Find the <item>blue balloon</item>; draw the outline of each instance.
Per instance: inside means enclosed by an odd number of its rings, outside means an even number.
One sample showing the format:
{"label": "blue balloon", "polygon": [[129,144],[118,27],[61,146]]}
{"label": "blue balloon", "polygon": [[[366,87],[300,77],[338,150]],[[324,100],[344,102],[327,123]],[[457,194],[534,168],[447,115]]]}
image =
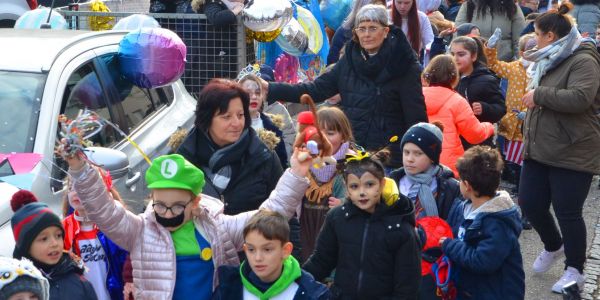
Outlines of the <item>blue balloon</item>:
{"label": "blue balloon", "polygon": [[321,14],[323,18],[324,23],[333,30],[337,30],[341,25],[346,17],[351,11],[352,0],[322,0],[320,4],[320,8]]}

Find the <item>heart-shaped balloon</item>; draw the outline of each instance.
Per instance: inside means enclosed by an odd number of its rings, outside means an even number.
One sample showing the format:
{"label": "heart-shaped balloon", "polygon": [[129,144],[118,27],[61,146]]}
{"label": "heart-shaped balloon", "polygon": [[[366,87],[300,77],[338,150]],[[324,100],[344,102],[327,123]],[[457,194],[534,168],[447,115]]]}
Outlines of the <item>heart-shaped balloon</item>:
{"label": "heart-shaped balloon", "polygon": [[271,32],[280,29],[292,19],[293,12],[291,3],[287,0],[250,0],[245,6],[242,12],[242,18],[243,24],[251,30],[258,32]]}

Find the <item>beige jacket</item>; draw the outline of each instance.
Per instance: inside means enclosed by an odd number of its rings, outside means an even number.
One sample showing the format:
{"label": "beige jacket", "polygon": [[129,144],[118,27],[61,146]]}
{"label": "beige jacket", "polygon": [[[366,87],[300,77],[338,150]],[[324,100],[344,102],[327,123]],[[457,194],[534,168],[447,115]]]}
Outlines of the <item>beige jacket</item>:
{"label": "beige jacket", "polygon": [[539,85],[535,90],[533,99],[537,107],[528,110],[524,125],[524,159],[530,159],[552,166],[577,171],[600,174],[600,156],[597,151],[600,147],[600,119],[598,113],[600,106],[600,56],[592,43],[583,43],[578,49],[555,68],[549,71],[542,77]]}
{"label": "beige jacket", "polygon": [[[87,165],[81,171],[68,171],[74,179],[74,186],[91,221],[115,243],[130,252],[133,270],[133,278],[136,289],[135,299],[171,299],[174,292],[176,272],[176,258],[172,239],[169,231],[157,223],[151,206],[141,215],[135,215],[118,204],[109,197],[103,182],[98,173]],[[215,273],[213,277],[213,290],[218,284],[217,268],[222,265],[239,265],[237,252],[242,250],[243,240],[243,228],[247,220],[257,211],[250,211],[233,216],[223,215],[223,205],[219,200],[202,194],[199,207],[194,213],[194,223],[196,228],[211,243]],[[260,208],[276,211],[291,219],[308,186],[308,179],[296,176],[288,169],[282,176],[275,189]]]}
{"label": "beige jacket", "polygon": [[518,54],[518,43],[521,32],[525,26],[525,19],[523,13],[518,5],[512,20],[508,19],[505,14],[495,14],[493,15],[487,12],[484,17],[478,17],[475,10],[473,14],[473,19],[469,21],[467,17],[467,0],[461,6],[456,18],[455,23],[457,27],[465,23],[471,23],[475,25],[480,29],[481,37],[489,39],[494,32],[496,28],[501,28],[502,34],[501,38],[498,42],[498,58],[503,61],[512,61],[514,57]]}

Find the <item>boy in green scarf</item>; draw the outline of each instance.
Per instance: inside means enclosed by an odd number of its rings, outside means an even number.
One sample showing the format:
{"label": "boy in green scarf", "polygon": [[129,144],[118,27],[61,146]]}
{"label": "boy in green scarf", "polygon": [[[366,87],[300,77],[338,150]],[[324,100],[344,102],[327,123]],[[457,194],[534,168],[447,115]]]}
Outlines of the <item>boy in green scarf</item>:
{"label": "boy in green scarf", "polygon": [[227,266],[221,266],[218,271],[220,284],[215,291],[212,299],[254,299],[265,300],[292,299],[296,300],[305,299],[329,299],[329,290],[322,284],[318,282],[308,273],[302,270],[297,260],[291,254],[293,246],[289,239],[289,226],[287,220],[277,212],[261,210],[248,220],[243,232],[244,238],[244,251],[247,258],[239,267]]}

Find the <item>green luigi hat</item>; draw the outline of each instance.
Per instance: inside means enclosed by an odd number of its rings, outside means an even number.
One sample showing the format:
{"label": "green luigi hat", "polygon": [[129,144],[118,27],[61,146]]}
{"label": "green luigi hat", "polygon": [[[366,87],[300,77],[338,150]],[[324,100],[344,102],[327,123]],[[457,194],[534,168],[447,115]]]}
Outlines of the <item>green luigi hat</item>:
{"label": "green luigi hat", "polygon": [[205,183],[203,172],[198,168],[188,161],[181,154],[173,154],[169,155],[163,155],[153,160],[151,166],[147,169],[145,177],[148,189],[168,189],[166,188],[189,190],[196,196],[202,192],[202,189]]}

